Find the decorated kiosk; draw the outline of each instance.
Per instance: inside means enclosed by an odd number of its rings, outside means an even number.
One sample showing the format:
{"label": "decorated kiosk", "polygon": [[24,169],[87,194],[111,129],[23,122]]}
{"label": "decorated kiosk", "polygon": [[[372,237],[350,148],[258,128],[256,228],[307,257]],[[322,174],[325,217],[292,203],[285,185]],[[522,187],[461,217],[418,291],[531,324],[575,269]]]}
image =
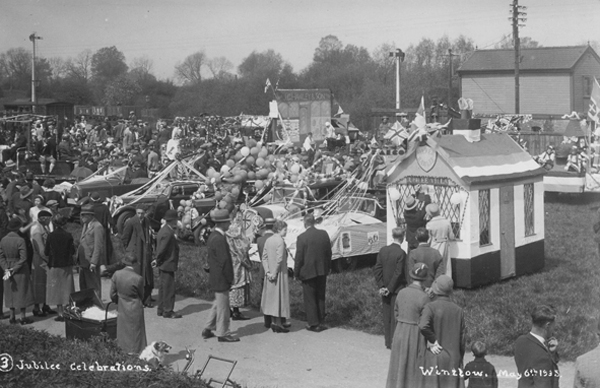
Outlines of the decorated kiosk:
{"label": "decorated kiosk", "polygon": [[412,137],[406,154],[398,157],[387,169],[387,234],[390,241],[392,228],[405,224],[404,211],[406,201],[411,195],[415,195],[417,187],[430,196],[432,201],[439,204],[442,216],[450,220],[455,238],[450,244],[449,250],[452,266],[452,276],[457,287],[472,288],[508,278],[538,271],[544,267],[544,192],[543,174],[545,170],[538,165],[527,152],[506,134],[481,134],[478,120],[453,120],[453,135],[429,134],[424,130]]}

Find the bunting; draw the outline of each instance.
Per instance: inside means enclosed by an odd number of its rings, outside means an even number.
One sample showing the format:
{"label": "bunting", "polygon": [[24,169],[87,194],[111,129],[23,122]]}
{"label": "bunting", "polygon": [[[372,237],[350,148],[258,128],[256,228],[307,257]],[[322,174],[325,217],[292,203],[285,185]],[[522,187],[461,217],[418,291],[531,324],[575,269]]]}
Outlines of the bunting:
{"label": "bunting", "polygon": [[270,79],[267,78],[265,86],[264,93],[267,93],[269,87],[272,87],[270,80]]}
{"label": "bunting", "polygon": [[590,98],[590,103],[588,113],[588,117],[590,120],[595,122],[597,126],[600,125],[600,86],[597,79],[594,79],[594,83],[592,91]]}

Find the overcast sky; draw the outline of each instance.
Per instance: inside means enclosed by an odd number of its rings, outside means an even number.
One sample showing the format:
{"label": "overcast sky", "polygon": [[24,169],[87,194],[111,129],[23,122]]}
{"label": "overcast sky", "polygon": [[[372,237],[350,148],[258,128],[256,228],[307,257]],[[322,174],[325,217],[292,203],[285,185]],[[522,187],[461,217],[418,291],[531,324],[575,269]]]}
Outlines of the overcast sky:
{"label": "overcast sky", "polygon": [[[33,31],[43,38],[37,45],[39,55],[46,57],[60,56],[65,57],[74,56],[85,49],[95,50],[113,45],[125,54],[128,65],[136,57],[145,55],[154,61],[154,75],[162,79],[173,78],[175,64],[198,50],[204,50],[209,58],[224,56],[236,66],[253,51],[275,50],[299,72],[308,65],[321,38],[330,34],[337,36],[343,43],[366,47],[371,52],[383,43],[392,43],[401,48],[417,43],[424,37],[436,41],[445,34],[452,40],[462,35],[473,39],[478,48],[492,48],[504,35],[512,32],[509,20],[510,0],[281,0],[277,1],[261,0],[0,0],[0,53],[12,47],[32,48],[28,37]],[[521,29],[520,36],[528,36],[545,46],[579,45],[591,41],[600,41],[600,0],[520,0],[520,4],[528,6],[526,27]]]}

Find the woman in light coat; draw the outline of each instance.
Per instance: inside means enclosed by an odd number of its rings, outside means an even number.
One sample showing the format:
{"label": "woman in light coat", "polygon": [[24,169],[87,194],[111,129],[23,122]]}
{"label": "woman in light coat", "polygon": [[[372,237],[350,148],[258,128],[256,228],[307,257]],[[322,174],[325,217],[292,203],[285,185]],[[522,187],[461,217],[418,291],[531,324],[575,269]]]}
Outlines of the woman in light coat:
{"label": "woman in light coat", "polygon": [[262,263],[265,273],[265,277],[261,303],[261,312],[274,318],[270,328],[277,333],[286,333],[290,331],[283,327],[283,323],[282,318],[290,318],[289,286],[287,264],[287,249],[284,241],[287,231],[287,224],[283,221],[277,220],[273,226],[274,235],[267,239],[263,248]]}
{"label": "woman in light coat", "polygon": [[455,239],[450,221],[444,217],[440,215],[439,205],[435,203],[432,203],[426,206],[426,218],[429,219],[426,226],[430,236],[430,247],[439,251],[442,258],[442,262],[446,269],[445,274],[452,277],[452,267],[449,252],[449,242]]}

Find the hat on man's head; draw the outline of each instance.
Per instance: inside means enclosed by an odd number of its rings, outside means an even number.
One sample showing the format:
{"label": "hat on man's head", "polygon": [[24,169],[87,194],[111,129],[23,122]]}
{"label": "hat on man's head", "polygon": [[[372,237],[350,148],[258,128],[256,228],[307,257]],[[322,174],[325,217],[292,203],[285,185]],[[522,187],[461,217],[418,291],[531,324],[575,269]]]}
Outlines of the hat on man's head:
{"label": "hat on man's head", "polygon": [[46,202],[46,206],[49,207],[57,206],[59,204],[58,201],[52,199]]}
{"label": "hat on man's head", "polygon": [[428,266],[424,263],[416,262],[410,272],[410,277],[415,280],[425,280],[428,274]]}
{"label": "hat on man's head", "polygon": [[405,205],[405,209],[406,211],[410,211],[416,208],[418,204],[417,200],[413,196],[409,196],[406,200]]}
{"label": "hat on man's head", "polygon": [[94,208],[93,210],[93,205],[84,205],[81,209],[80,215],[95,215]]}
{"label": "hat on man's head", "polygon": [[90,200],[93,202],[98,203],[103,202],[104,199],[102,197],[98,192],[93,192],[90,197]]}
{"label": "hat on man's head", "polygon": [[264,219],[264,225],[274,225],[276,220],[275,219],[271,217],[268,217]]}
{"label": "hat on man's head", "polygon": [[212,212],[211,217],[212,221],[216,223],[220,223],[227,222],[231,221],[229,212],[225,209],[217,209]]}
{"label": "hat on man's head", "polygon": [[26,185],[25,185],[20,188],[20,196],[23,200],[24,199],[28,197],[33,193],[33,189]]}
{"label": "hat on man's head", "polygon": [[11,169],[15,167],[16,167],[16,163],[11,159],[10,159],[6,161],[5,166],[6,169]]}
{"label": "hat on man's head", "polygon": [[178,219],[178,217],[177,210],[173,209],[168,209],[163,217],[164,220],[168,222],[169,221],[173,221]]}
{"label": "hat on man's head", "polygon": [[43,217],[52,217],[52,213],[50,211],[46,210],[42,210],[37,214],[38,218]]}
{"label": "hat on man's head", "polygon": [[15,218],[11,218],[9,221],[7,228],[10,231],[15,231],[19,230],[22,225],[22,222],[20,218],[16,217]]}
{"label": "hat on man's head", "polygon": [[121,260],[122,264],[123,264],[127,266],[132,266],[139,262],[138,261],[134,254],[130,253],[127,253]]}
{"label": "hat on man's head", "polygon": [[432,292],[437,295],[441,295],[448,296],[452,293],[453,287],[454,286],[453,281],[451,277],[447,275],[442,275],[435,279],[431,287]]}

